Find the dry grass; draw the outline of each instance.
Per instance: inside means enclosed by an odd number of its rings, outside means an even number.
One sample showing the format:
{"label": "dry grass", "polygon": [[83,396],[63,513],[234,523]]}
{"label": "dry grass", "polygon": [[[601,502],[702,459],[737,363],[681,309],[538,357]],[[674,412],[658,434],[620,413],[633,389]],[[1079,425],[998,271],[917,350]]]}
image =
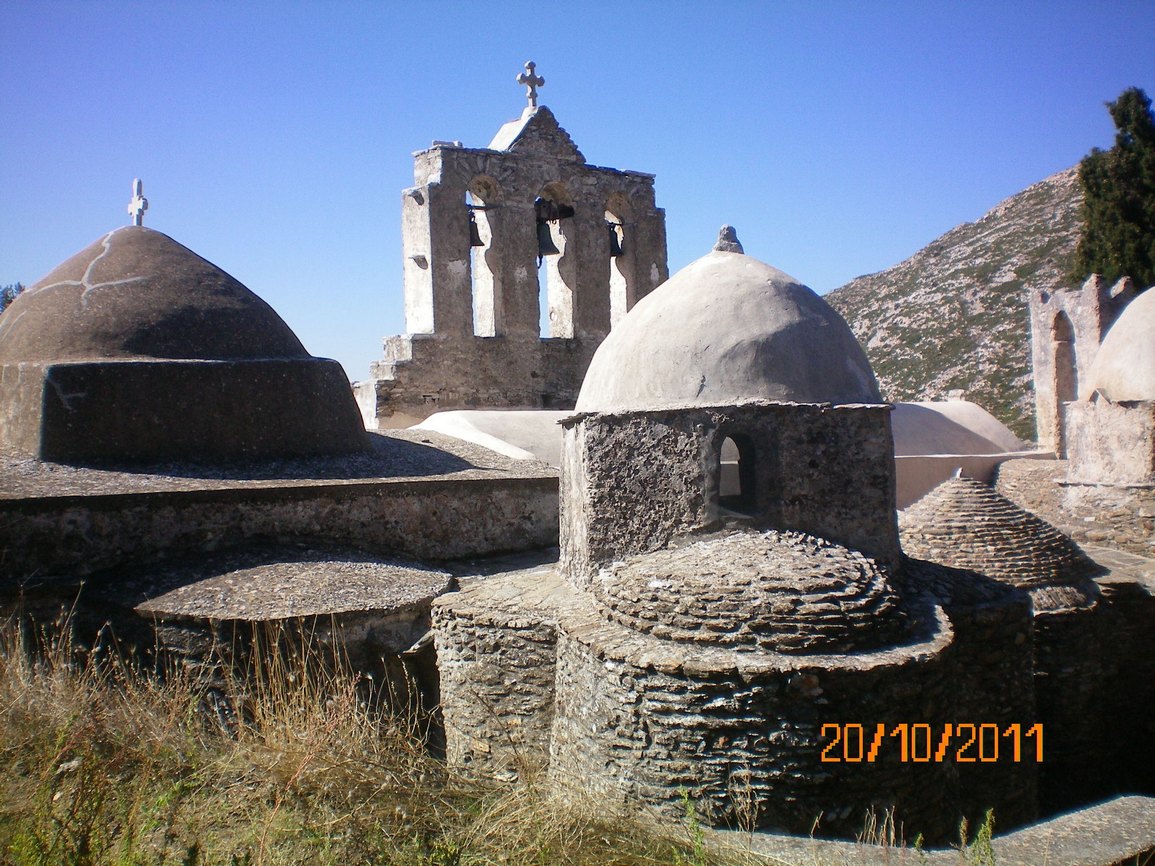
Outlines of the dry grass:
{"label": "dry grass", "polygon": [[[365,703],[362,685],[338,664],[319,664],[317,659],[266,654],[261,669],[225,685],[214,700],[189,675],[146,676],[121,658],[79,653],[62,640],[30,649],[28,635],[10,627],[0,638],[0,861],[17,864],[344,864],[640,864],[708,863],[708,856],[681,827],[669,827],[682,841],[665,839],[601,804],[558,795],[555,785],[488,786],[457,777],[427,755],[411,721],[387,716]],[[220,711],[222,706],[244,706],[234,717]]]}

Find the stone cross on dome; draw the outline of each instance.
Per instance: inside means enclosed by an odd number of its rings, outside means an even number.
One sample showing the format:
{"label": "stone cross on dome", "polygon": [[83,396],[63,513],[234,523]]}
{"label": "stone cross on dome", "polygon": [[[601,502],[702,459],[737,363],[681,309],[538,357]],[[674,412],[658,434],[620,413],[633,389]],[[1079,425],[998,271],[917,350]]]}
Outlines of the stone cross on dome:
{"label": "stone cross on dome", "polygon": [[137,177],[133,182],[133,197],[129,204],[127,209],[132,218],[132,226],[143,226],[143,214],[148,208],[148,201],[143,195],[143,182]]}
{"label": "stone cross on dome", "polygon": [[526,71],[517,76],[517,82],[525,86],[528,106],[533,109],[537,109],[537,88],[545,85],[545,78],[535,75],[536,64],[532,61],[527,61],[524,67]]}

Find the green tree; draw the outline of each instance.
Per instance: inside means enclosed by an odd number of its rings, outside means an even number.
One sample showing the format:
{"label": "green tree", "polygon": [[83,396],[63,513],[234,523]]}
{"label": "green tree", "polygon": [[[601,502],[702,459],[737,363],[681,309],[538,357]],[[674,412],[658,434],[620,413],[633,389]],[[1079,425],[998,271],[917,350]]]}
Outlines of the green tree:
{"label": "green tree", "polygon": [[6,308],[24,288],[23,284],[17,283],[0,287],[0,312],[3,312]]}
{"label": "green tree", "polygon": [[1138,289],[1155,285],[1155,118],[1151,110],[1151,101],[1142,89],[1134,87],[1123,92],[1116,101],[1107,104],[1117,130],[1114,148],[1106,151],[1096,148],[1080,163],[1079,174],[1084,193],[1083,209],[1084,232],[1076,255],[1071,277],[1080,281],[1092,273],[1100,273],[1111,282],[1123,276],[1132,276]]}

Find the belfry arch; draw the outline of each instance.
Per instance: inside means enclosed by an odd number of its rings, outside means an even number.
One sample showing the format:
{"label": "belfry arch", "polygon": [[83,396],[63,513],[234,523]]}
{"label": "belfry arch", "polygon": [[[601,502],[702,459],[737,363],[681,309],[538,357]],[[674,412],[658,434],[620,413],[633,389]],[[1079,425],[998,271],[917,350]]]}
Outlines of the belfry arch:
{"label": "belfry arch", "polygon": [[486,176],[475,176],[466,189],[466,207],[469,213],[470,227],[470,268],[473,322],[473,335],[483,337],[499,336],[504,332],[504,311],[503,278],[500,252],[496,247],[500,244],[501,234],[499,227],[500,197],[499,187],[494,179]]}
{"label": "belfry arch", "polygon": [[633,235],[633,219],[632,208],[627,196],[620,192],[615,192],[606,200],[604,217],[607,231],[607,259],[610,325],[612,329],[632,307],[637,299],[636,248],[637,242]]}
{"label": "belfry arch", "polygon": [[541,336],[551,338],[572,338],[574,334],[574,303],[577,284],[577,257],[572,247],[576,245],[576,210],[565,184],[556,181],[545,185],[535,199],[535,223],[538,240],[539,295],[542,314]]}

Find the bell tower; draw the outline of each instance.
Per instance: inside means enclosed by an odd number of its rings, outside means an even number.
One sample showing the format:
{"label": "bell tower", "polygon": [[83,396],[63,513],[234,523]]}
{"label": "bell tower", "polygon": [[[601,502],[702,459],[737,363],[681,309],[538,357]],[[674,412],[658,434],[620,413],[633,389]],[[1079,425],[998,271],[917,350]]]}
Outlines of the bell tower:
{"label": "bell tower", "polygon": [[503,125],[486,148],[468,148],[456,141],[439,141],[415,154],[414,186],[402,193],[402,229],[406,334],[385,339],[384,360],[373,363],[370,380],[354,386],[369,429],[408,426],[439,410],[462,408],[572,408],[591,356],[617,319],[668,276],[664,214],[655,204],[653,174],[591,166],[547,106],[538,105],[538,89],[546,84],[531,60],[516,80],[526,88],[526,104],[519,118]]}

